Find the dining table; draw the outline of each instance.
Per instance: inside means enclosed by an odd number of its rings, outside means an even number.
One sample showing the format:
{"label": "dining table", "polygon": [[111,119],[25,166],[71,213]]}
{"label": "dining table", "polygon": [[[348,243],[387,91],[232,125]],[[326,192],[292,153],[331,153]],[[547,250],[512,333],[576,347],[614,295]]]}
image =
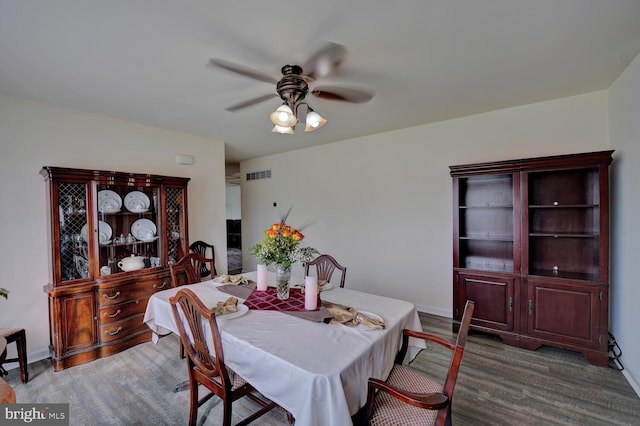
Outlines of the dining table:
{"label": "dining table", "polygon": [[[267,306],[246,308],[247,297],[238,297],[238,312],[216,316],[227,366],[241,376],[262,394],[291,413],[297,425],[352,425],[352,417],[366,402],[368,377],[387,379],[401,344],[403,329],[422,331],[421,323],[415,306],[410,302],[326,284],[320,293],[318,310],[314,312],[290,312],[272,309]],[[157,343],[159,336],[171,333],[178,334],[169,299],[183,288],[189,288],[208,306],[213,308],[233,295],[260,296],[255,287],[256,271],[241,274],[245,283],[235,287],[219,278],[160,291],[153,294],[149,300],[143,322],[153,331],[153,341]],[[331,315],[322,319],[322,310],[331,305],[352,308],[373,318],[382,319],[385,328],[372,328],[364,324],[353,326],[329,323]],[[409,359],[413,358],[425,345],[424,341],[411,338],[409,344]],[[268,273],[269,287],[275,287],[275,274]],[[303,283],[305,279],[293,277],[292,284]]]}

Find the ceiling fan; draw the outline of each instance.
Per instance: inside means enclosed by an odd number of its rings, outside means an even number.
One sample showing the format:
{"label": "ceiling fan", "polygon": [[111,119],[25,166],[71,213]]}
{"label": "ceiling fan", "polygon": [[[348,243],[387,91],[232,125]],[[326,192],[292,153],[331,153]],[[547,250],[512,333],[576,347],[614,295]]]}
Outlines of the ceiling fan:
{"label": "ceiling fan", "polygon": [[312,131],[326,124],[326,120],[313,110],[304,100],[309,93],[318,98],[323,99],[353,103],[366,103],[374,97],[374,91],[365,89],[346,86],[317,86],[309,87],[318,79],[333,74],[344,59],[346,52],[344,46],[334,43],[328,42],[312,54],[302,65],[284,65],[281,69],[282,77],[278,80],[269,75],[256,70],[221,59],[213,58],[208,62],[211,66],[223,69],[260,81],[275,84],[276,88],[275,92],[262,95],[225,108],[228,111],[236,111],[265,101],[278,96],[283,100],[283,104],[269,116],[275,126],[272,131],[292,134],[297,120],[298,111],[301,106],[306,106],[307,110],[305,131]]}

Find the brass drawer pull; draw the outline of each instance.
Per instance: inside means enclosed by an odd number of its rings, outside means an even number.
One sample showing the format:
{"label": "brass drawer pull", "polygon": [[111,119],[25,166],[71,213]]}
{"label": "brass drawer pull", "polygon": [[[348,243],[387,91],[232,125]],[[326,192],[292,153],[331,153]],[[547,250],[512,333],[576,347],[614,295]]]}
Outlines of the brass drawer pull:
{"label": "brass drawer pull", "polygon": [[111,300],[115,299],[120,296],[120,292],[118,291],[112,296],[108,296],[107,294],[103,294],[103,298]]}
{"label": "brass drawer pull", "polygon": [[122,331],[122,327],[118,327],[115,331],[111,332],[112,331],[105,331],[105,335],[106,334],[110,336],[114,336],[118,334],[118,333]]}
{"label": "brass drawer pull", "polygon": [[121,313],[121,309],[118,309],[115,313],[111,315],[106,312],[102,314],[104,315],[102,316],[109,318],[115,318],[117,316]]}
{"label": "brass drawer pull", "polygon": [[168,283],[168,280],[166,280],[161,284],[163,285],[158,286],[157,284],[153,284],[153,288],[156,289],[162,289],[166,287]]}

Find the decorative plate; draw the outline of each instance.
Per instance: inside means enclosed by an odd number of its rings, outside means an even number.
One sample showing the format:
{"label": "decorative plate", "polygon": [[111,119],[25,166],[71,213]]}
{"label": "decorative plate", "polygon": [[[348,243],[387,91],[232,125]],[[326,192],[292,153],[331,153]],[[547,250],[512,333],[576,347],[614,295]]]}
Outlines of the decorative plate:
{"label": "decorative plate", "polygon": [[[112,235],[112,229],[108,223],[102,221],[98,221],[99,235],[99,243],[104,245],[109,243],[111,239]],[[88,243],[88,234],[87,232],[88,228],[88,224],[85,224],[82,228],[80,233],[84,241]]]}
{"label": "decorative plate", "polygon": [[120,196],[115,192],[111,190],[102,190],[98,192],[98,211],[105,213],[115,213],[120,211],[122,206],[122,200]]}
{"label": "decorative plate", "polygon": [[132,224],[131,229],[131,233],[136,239],[141,241],[150,240],[154,238],[156,234],[157,230],[156,225],[152,221],[148,219],[143,218],[137,220]]}
{"label": "decorative plate", "polygon": [[124,200],[124,204],[128,211],[135,213],[139,213],[146,212],[149,208],[150,204],[150,200],[147,195],[140,191],[131,191],[125,196]]}

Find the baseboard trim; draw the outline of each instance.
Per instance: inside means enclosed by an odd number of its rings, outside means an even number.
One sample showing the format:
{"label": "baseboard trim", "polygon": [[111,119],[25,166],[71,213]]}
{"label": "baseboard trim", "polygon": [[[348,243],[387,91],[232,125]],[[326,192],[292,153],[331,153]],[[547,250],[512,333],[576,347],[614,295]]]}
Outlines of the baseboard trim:
{"label": "baseboard trim", "polygon": [[[48,348],[33,352],[27,354],[27,364],[29,364],[45,359],[49,358],[50,356]],[[2,366],[7,370],[11,370],[19,367],[19,362],[12,362],[10,363],[6,363]]]}
{"label": "baseboard trim", "polygon": [[631,372],[630,372],[626,367],[622,372],[628,382],[639,397],[640,397],[640,380]]}

